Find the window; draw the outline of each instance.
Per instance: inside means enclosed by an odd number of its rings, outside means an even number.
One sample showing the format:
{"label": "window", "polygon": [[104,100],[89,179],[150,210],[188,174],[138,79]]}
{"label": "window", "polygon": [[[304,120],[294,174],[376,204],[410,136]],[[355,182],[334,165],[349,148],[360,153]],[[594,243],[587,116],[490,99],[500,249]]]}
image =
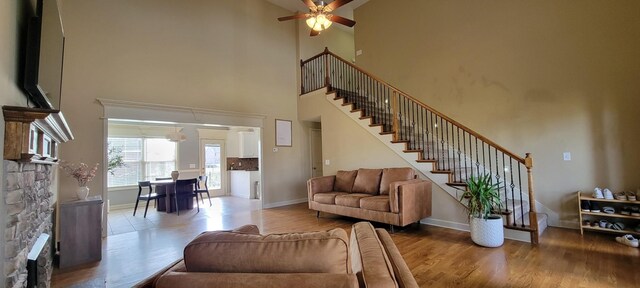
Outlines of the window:
{"label": "window", "polygon": [[116,187],[137,185],[138,181],[147,180],[152,180],[158,177],[168,177],[176,167],[176,143],[160,138],[128,138],[108,137],[109,146],[118,148],[122,153],[125,166],[114,169],[113,175],[108,174],[108,187]]}

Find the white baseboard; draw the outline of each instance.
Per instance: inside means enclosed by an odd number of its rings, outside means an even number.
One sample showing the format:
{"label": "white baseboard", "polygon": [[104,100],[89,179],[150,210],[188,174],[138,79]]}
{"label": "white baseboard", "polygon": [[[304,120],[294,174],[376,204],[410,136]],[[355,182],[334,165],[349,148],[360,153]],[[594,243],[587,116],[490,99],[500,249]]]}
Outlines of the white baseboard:
{"label": "white baseboard", "polygon": [[272,208],[290,205],[304,203],[308,201],[308,200],[305,196],[305,198],[296,199],[292,200],[278,202],[265,204],[263,206],[264,209]]}
{"label": "white baseboard", "polygon": [[430,218],[426,218],[421,220],[420,223],[423,224],[440,227],[452,229],[462,231],[466,231],[466,232],[470,231],[469,228],[469,224],[463,223],[454,222],[450,221],[435,219]]}
{"label": "white baseboard", "polygon": [[135,207],[135,203],[127,203],[127,204],[109,205],[109,211],[113,210],[130,209]]}

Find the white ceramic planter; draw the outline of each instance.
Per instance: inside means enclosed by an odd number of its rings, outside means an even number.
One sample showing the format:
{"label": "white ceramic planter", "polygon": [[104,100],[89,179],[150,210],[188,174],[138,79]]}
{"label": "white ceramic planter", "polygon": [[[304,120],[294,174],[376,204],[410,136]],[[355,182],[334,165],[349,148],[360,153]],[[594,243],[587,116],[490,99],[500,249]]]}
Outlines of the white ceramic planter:
{"label": "white ceramic planter", "polygon": [[482,246],[489,247],[498,247],[504,244],[504,240],[503,219],[498,216],[490,216],[490,219],[484,219],[473,217],[470,220],[470,230],[472,241],[477,244]]}

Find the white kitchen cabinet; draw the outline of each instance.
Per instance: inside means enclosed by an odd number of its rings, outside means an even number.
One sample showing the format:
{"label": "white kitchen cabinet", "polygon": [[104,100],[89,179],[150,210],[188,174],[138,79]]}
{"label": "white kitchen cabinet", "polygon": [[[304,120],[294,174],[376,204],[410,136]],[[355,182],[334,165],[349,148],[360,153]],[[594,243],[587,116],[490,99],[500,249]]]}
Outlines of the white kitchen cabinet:
{"label": "white kitchen cabinet", "polygon": [[239,146],[240,154],[240,158],[254,158],[258,157],[258,137],[257,133],[253,132],[239,132],[239,140],[240,148]]}
{"label": "white kitchen cabinet", "polygon": [[234,196],[249,199],[254,199],[259,197],[257,189],[259,189],[259,183],[257,186],[256,183],[260,181],[260,175],[259,171],[233,170],[229,171],[230,175],[230,192],[231,196]]}
{"label": "white kitchen cabinet", "polygon": [[250,171],[240,170],[233,170],[229,171],[230,175],[230,192],[231,196],[233,196],[250,199],[250,194],[251,190],[250,179]]}

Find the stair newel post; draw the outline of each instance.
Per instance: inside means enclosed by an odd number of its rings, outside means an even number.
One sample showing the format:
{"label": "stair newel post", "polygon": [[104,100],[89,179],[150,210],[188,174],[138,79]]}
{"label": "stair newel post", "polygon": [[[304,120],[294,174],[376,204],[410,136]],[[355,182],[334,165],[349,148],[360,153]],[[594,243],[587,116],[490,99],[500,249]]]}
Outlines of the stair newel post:
{"label": "stair newel post", "polygon": [[330,77],[329,66],[329,56],[330,54],[327,46],[325,49],[323,53],[324,54],[325,66],[325,86],[329,92],[331,89]]}
{"label": "stair newel post", "polygon": [[525,165],[527,169],[529,197],[529,203],[530,207],[529,216],[530,225],[532,229],[531,234],[531,240],[532,244],[538,244],[539,240],[537,216],[535,201],[535,195],[534,191],[532,170],[533,164],[533,160],[530,153],[526,153],[525,161]]}
{"label": "stair newel post", "polygon": [[392,115],[393,119],[392,124],[393,137],[393,141],[398,141],[399,139],[399,134],[398,136],[399,131],[398,126],[398,95],[397,91],[393,90],[391,103],[392,109]]}

